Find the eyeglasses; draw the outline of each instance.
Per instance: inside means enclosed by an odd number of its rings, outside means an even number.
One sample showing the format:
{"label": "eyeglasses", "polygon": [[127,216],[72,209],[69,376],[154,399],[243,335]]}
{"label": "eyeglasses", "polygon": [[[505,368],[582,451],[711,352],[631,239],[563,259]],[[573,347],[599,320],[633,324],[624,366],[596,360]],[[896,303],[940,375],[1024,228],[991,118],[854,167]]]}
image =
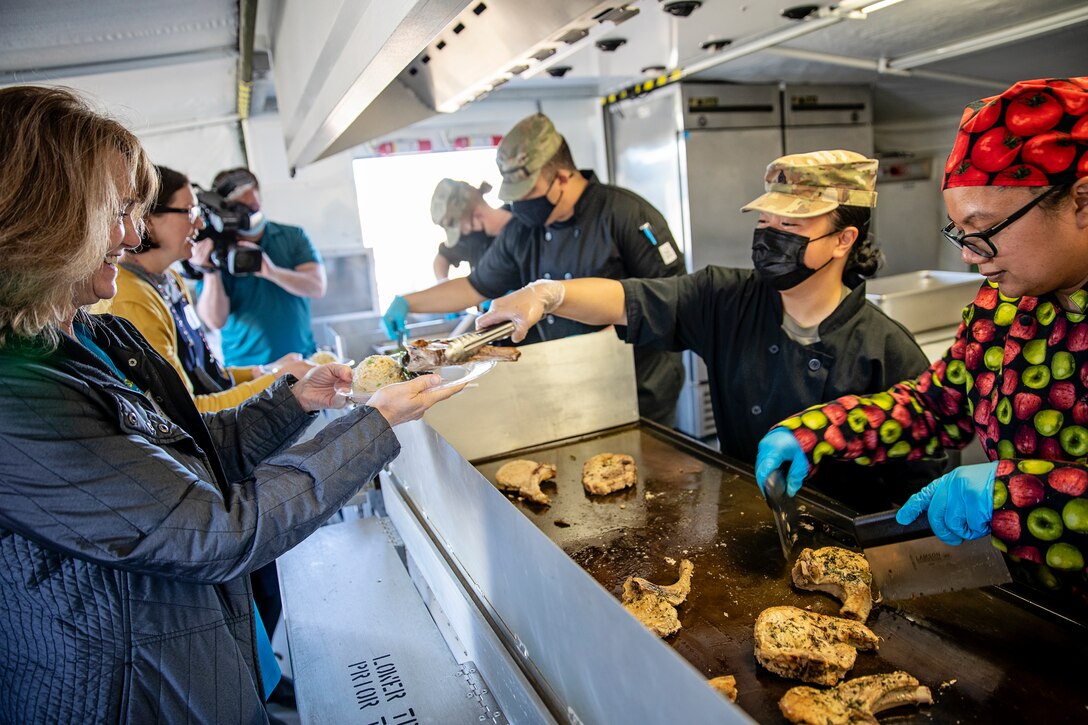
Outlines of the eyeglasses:
{"label": "eyeglasses", "polygon": [[960,249],[967,248],[973,253],[987,259],[994,257],[999,253],[991,238],[1025,215],[1038,204],[1061,187],[1053,186],[1035,198],[1002,221],[984,231],[971,233],[966,233],[951,222],[942,229],[943,236],[951,243]]}
{"label": "eyeglasses", "polygon": [[185,214],[188,216],[188,220],[190,224],[195,224],[198,219],[202,218],[203,214],[202,208],[198,205],[186,208],[169,207],[165,206],[154,207],[151,211],[152,214],[172,213]]}

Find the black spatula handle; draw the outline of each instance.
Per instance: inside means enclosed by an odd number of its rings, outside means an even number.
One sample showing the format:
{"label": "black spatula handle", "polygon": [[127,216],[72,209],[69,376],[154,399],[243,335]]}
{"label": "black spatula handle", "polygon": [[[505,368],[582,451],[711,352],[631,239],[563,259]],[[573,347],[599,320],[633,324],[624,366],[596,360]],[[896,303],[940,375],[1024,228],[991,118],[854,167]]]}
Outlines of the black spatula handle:
{"label": "black spatula handle", "polygon": [[859,516],[854,519],[855,535],[859,545],[863,547],[879,546],[927,537],[933,535],[926,515],[922,514],[912,523],[905,526],[898,523],[895,518],[897,509]]}

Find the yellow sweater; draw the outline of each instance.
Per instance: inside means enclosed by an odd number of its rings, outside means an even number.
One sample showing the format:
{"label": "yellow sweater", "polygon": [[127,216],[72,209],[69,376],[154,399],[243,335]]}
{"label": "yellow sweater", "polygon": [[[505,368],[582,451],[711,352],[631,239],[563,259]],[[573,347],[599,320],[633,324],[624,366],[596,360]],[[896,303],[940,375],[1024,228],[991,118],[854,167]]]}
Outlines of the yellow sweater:
{"label": "yellow sweater", "polygon": [[[213,412],[236,406],[256,393],[270,386],[277,379],[272,375],[264,375],[254,378],[252,367],[238,367],[226,369],[235,383],[234,387],[221,392],[201,395],[193,395],[194,388],[182,365],[178,351],[178,335],[173,318],[166,303],[154,288],[131,272],[118,266],[117,295],[110,301],[103,301],[92,310],[97,313],[107,312],[127,319],[132,322],[152,347],[168,361],[179,374],[201,412]],[[189,304],[194,303],[182,279],[174,270],[168,268],[167,273],[173,275]]]}

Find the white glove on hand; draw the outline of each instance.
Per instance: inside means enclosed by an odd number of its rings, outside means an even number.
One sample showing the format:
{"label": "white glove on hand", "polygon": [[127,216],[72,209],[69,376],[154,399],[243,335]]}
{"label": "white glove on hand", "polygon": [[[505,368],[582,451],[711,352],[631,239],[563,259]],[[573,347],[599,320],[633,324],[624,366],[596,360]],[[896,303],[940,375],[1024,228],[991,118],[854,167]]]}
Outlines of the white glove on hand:
{"label": "white glove on hand", "polygon": [[515,330],[511,337],[515,343],[523,340],[530,329],[546,315],[554,311],[562,304],[566,289],[561,282],[552,280],[537,280],[522,288],[503,297],[493,300],[488,312],[476,319],[476,328],[481,329],[497,325],[510,320],[515,324]]}

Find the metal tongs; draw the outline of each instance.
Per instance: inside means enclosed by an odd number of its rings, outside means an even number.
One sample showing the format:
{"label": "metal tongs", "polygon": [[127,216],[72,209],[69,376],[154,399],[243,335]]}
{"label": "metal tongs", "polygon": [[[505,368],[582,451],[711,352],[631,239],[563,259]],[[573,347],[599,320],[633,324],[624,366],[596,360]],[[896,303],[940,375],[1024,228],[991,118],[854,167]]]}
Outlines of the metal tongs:
{"label": "metal tongs", "polygon": [[462,362],[470,357],[482,347],[493,342],[504,339],[512,335],[516,328],[514,322],[506,322],[501,324],[481,330],[465,333],[446,340],[445,358],[447,362],[455,364]]}

